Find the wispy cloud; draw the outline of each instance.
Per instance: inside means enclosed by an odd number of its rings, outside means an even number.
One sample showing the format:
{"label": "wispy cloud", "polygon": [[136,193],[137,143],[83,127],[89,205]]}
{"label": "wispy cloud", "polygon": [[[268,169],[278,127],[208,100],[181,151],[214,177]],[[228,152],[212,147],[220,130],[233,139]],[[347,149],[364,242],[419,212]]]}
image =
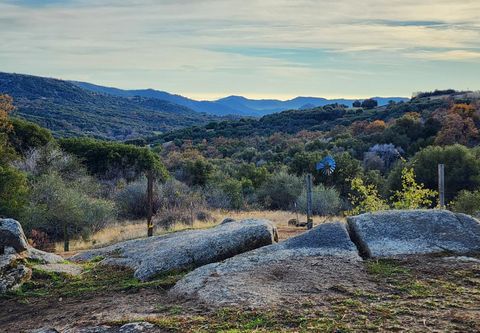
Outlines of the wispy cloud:
{"label": "wispy cloud", "polygon": [[[0,54],[0,70],[14,71],[81,79],[126,87],[150,86],[187,94],[257,93],[290,95],[300,93],[321,95],[402,93],[431,88],[431,84],[439,83],[436,74],[441,66],[454,68],[461,73],[466,84],[479,86],[478,73],[480,40],[480,1],[476,0],[336,0],[159,0],[80,0],[58,1],[9,0],[0,4],[0,32],[2,39]],[[418,84],[422,87],[412,87],[411,77],[419,76]],[[458,83],[452,79],[444,85]],[[431,71],[431,78],[423,71]],[[433,66],[429,61],[440,62]]]}

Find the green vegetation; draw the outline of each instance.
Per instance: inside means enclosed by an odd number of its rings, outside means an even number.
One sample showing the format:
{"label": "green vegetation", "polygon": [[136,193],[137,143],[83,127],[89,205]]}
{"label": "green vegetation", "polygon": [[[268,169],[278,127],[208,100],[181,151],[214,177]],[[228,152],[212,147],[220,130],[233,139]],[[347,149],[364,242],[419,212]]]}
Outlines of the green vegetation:
{"label": "green vegetation", "polygon": [[[314,213],[324,215],[351,214],[392,208],[403,209],[436,207],[437,164],[444,163],[446,167],[446,198],[453,210],[476,214],[474,194],[480,188],[480,155],[478,130],[480,126],[480,100],[467,94],[420,96],[408,102],[394,103],[380,107],[369,105],[352,108],[336,104],[313,109],[287,111],[255,119],[246,119],[216,122],[149,137],[136,137],[128,144],[82,137],[55,139],[47,130],[23,120],[10,117],[14,109],[11,98],[4,96],[1,103],[0,164],[0,214],[20,219],[30,237],[38,236],[38,243],[72,237],[84,237],[118,219],[141,219],[147,216],[146,174],[155,174],[153,208],[155,225],[165,227],[178,223],[191,223],[197,217],[208,221],[208,209],[246,210],[251,209],[306,209],[305,174],[312,173],[314,182]],[[329,154],[336,160],[336,169],[330,176],[316,170],[316,163]],[[78,99],[86,98],[83,91],[70,87],[69,98]],[[48,81],[50,89],[41,92],[47,96],[62,82]],[[21,84],[18,93],[30,95],[36,86],[26,87]],[[60,94],[59,101],[67,98]]]}
{"label": "green vegetation", "polygon": [[51,272],[43,270],[34,264],[29,263],[32,269],[32,278],[18,289],[4,296],[6,298],[19,297],[25,299],[43,297],[85,297],[103,292],[135,292],[142,288],[149,288],[164,289],[173,286],[178,280],[184,276],[184,273],[172,274],[159,277],[154,280],[146,282],[142,282],[133,277],[133,271],[125,268],[103,266],[92,261],[82,265],[84,272],[78,276],[72,276],[67,274]]}
{"label": "green vegetation", "polygon": [[14,98],[17,109],[15,115],[36,123],[54,132],[56,136],[66,137],[79,136],[89,136],[98,138],[122,140],[133,138],[158,132],[164,132],[181,127],[207,123],[220,118],[196,112],[186,107],[167,102],[162,100],[142,97],[118,97],[96,93],[83,89],[68,81],[17,74],[0,73],[0,93],[8,94]]}

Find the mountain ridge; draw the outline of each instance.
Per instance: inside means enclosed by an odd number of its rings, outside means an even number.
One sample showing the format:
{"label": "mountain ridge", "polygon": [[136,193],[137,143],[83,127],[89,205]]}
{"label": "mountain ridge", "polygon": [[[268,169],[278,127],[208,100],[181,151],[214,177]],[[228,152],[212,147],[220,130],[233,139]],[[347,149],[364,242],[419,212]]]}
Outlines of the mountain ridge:
{"label": "mountain ridge", "polygon": [[197,112],[186,107],[163,100],[138,96],[128,97],[121,97],[89,91],[64,80],[21,74],[15,74],[0,72],[0,94],[7,94],[13,97],[17,109],[13,114],[34,122],[53,131],[56,136],[90,136],[107,139],[123,140],[151,134],[155,132],[163,132],[222,119],[215,116]]}
{"label": "mountain ridge", "polygon": [[[109,94],[122,97],[129,97],[138,96],[161,99],[190,108],[195,111],[207,113],[220,116],[228,115],[245,116],[252,116],[259,117],[270,114],[290,110],[301,109],[305,106],[319,107],[331,104],[344,104],[350,107],[356,99],[341,98],[337,99],[329,99],[320,97],[300,96],[287,100],[269,99],[252,99],[238,95],[231,95],[213,101],[199,100],[195,100],[184,96],[150,88],[128,90],[98,85],[86,82],[74,81],[69,81],[85,89],[97,92]],[[404,102],[409,100],[409,98],[403,97],[373,97],[379,104],[379,106],[387,105],[390,100],[397,102]]]}

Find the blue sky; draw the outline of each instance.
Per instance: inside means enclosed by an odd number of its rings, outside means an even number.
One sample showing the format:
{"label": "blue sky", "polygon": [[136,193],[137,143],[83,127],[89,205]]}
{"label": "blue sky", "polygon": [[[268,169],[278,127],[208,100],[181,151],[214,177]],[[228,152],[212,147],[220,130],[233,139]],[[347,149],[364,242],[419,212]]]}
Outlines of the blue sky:
{"label": "blue sky", "polygon": [[259,0],[47,0],[0,0],[0,71],[23,73],[90,82],[123,88],[154,88],[201,99],[211,99],[232,94],[260,98],[289,98],[297,95],[331,97],[408,96],[413,92],[439,88],[480,89],[480,1],[476,0]]}

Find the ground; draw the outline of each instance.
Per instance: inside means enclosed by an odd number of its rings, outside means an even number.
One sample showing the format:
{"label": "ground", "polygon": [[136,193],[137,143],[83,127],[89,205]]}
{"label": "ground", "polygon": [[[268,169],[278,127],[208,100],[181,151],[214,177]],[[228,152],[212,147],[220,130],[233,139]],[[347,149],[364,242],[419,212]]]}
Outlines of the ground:
{"label": "ground", "polygon": [[[206,305],[171,298],[167,292],[184,273],[160,277],[154,281],[143,283],[133,279],[131,271],[101,267],[94,261],[84,265],[85,272],[79,277],[55,274],[34,268],[34,279],[19,290],[0,299],[0,332],[21,332],[45,326],[55,327],[60,330],[64,328],[104,324],[115,325],[133,321],[148,321],[156,325],[158,332],[352,332],[360,331],[437,332],[449,331],[466,332],[480,332],[480,260],[449,259],[452,255],[443,255],[415,257],[392,260],[370,260],[359,263],[357,269],[352,270],[324,260],[300,262],[286,267],[278,266],[263,274],[272,278],[256,281],[266,286],[265,290],[284,290],[278,305],[255,309],[247,307],[211,308]],[[283,232],[294,233],[299,232],[283,226]]]}

